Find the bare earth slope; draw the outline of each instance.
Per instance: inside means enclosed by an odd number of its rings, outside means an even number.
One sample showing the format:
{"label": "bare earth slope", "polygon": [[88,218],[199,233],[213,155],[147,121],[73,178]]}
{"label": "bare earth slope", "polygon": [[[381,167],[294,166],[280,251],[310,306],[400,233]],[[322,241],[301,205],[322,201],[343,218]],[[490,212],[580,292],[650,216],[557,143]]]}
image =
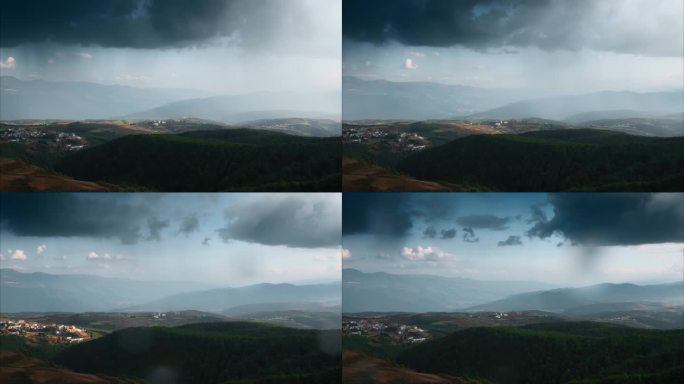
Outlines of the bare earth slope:
{"label": "bare earth slope", "polygon": [[21,384],[25,383],[38,384],[110,384],[124,383],[122,381],[112,378],[97,375],[77,373],[67,369],[54,366],[44,361],[21,354],[22,353],[7,351],[0,351],[0,382]]}
{"label": "bare earth slope", "polygon": [[432,192],[455,191],[462,191],[464,189],[455,184],[445,184],[414,179],[388,170],[379,166],[364,161],[348,158],[343,158],[343,191],[347,192],[360,191],[425,191]]}
{"label": "bare earth slope", "polygon": [[61,192],[68,191],[95,192],[110,191],[116,189],[111,186],[107,186],[93,182],[76,180],[62,175],[57,174],[36,166],[17,160],[0,157],[0,191],[9,192],[37,191],[39,192],[48,191]]}
{"label": "bare earth slope", "polygon": [[373,383],[380,384],[466,384],[468,382],[456,377],[441,375],[420,373],[409,369],[396,366],[384,360],[356,352],[349,352],[345,351],[343,354],[343,375],[342,384],[349,384]]}

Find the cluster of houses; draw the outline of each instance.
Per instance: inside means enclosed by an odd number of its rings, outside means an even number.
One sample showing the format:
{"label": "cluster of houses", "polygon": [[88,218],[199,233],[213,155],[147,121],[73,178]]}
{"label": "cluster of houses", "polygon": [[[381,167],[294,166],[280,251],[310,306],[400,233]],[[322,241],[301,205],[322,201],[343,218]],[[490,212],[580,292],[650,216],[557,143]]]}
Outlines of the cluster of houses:
{"label": "cluster of houses", "polygon": [[379,128],[363,127],[355,127],[343,125],[342,137],[344,143],[367,143],[372,141],[381,139],[385,138],[389,135],[388,131]]}
{"label": "cluster of houses", "polygon": [[508,313],[504,312],[494,312],[491,316],[497,319],[504,319],[508,317],[509,316]]}
{"label": "cluster of houses", "polygon": [[31,144],[40,144],[49,146],[59,150],[74,151],[82,149],[87,145],[87,141],[82,137],[72,132],[51,132],[39,126],[19,126],[4,125],[0,127],[0,142],[10,143]]}
{"label": "cluster of houses", "polygon": [[342,329],[344,335],[354,336],[385,337],[395,344],[411,344],[423,342],[431,338],[431,334],[427,331],[415,325],[409,325],[390,322],[379,319],[355,319],[351,320],[344,320]]}
{"label": "cluster of houses", "polygon": [[84,329],[72,325],[54,324],[47,324],[29,321],[21,319],[16,320],[12,319],[0,319],[0,335],[14,335],[23,337],[35,342],[41,341],[53,344],[68,343],[78,343],[89,339],[92,337],[91,333]]}
{"label": "cluster of houses", "polygon": [[47,131],[43,129],[36,128],[32,128],[9,126],[2,126],[0,129],[0,138],[3,142],[7,142],[22,143],[36,140],[44,137],[47,135]]}
{"label": "cluster of houses", "polygon": [[342,137],[344,143],[356,143],[369,144],[380,143],[388,147],[393,151],[415,151],[424,149],[430,144],[428,140],[414,132],[402,132],[398,133],[389,131],[378,127],[373,127],[363,126],[365,127],[349,126],[344,125],[343,128]]}
{"label": "cluster of houses", "polygon": [[164,120],[153,120],[151,123],[152,125],[156,127],[162,125],[166,125],[167,122]]}

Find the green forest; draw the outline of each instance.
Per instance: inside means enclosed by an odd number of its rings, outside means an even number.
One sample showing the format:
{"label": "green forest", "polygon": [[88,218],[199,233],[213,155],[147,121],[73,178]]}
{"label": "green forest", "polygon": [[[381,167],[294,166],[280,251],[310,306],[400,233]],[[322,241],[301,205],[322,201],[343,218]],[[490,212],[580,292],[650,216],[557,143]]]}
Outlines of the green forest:
{"label": "green forest", "polygon": [[221,322],[186,325],[178,327],[136,327],[117,331],[97,339],[64,348],[40,348],[30,347],[17,338],[2,338],[0,345],[1,349],[13,350],[44,359],[78,372],[104,374],[136,381],[145,381],[161,369],[166,374],[175,377],[177,383],[235,384],[260,383],[271,383],[275,384],[296,383],[327,384],[341,381],[340,331],[303,330],[248,322]]}
{"label": "green forest", "polygon": [[362,145],[345,145],[345,156],[367,160],[421,180],[458,184],[468,189],[492,191],[676,191],[684,189],[684,137],[660,138],[637,136],[611,131],[587,129],[567,129],[532,132],[514,135],[472,135],[417,152],[405,153],[376,152]]}
{"label": "green forest", "polygon": [[684,383],[684,330],[663,331],[638,329],[595,322],[561,322],[529,325],[522,327],[502,327],[470,328],[405,349],[398,353],[395,362],[421,372],[448,374],[470,377],[478,377],[498,383],[536,383],[543,384],[568,383]]}
{"label": "green forest", "polygon": [[307,138],[246,129],[234,130],[198,131],[175,135],[131,135],[71,155],[58,162],[56,168],[65,174],[81,179],[127,185],[139,185],[153,190],[168,191],[291,191],[310,190],[331,191],[340,189],[340,171],[341,146],[338,138]]}
{"label": "green forest", "polygon": [[59,153],[38,147],[30,148],[14,143],[1,144],[0,151],[1,156],[22,160],[78,179],[118,185],[126,189],[160,191],[339,191],[341,187],[341,154],[342,150],[340,138],[311,138],[255,129],[224,129],[222,130],[195,131],[178,134],[160,134],[128,135],[75,152]]}

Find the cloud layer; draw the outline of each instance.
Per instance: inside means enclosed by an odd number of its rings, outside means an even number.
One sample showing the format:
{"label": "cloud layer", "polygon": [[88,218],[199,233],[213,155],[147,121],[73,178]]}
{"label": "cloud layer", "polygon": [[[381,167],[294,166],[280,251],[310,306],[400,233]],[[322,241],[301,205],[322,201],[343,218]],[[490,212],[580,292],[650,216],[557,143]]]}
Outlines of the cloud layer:
{"label": "cloud layer", "polygon": [[563,236],[569,241],[586,245],[634,245],[673,242],[682,242],[684,238],[684,196],[676,193],[651,194],[643,193],[621,194],[600,193],[595,194],[575,193],[549,194],[549,202],[553,207],[554,217],[545,221],[543,215],[535,214],[536,222],[527,232],[530,237],[548,238],[555,233]]}
{"label": "cloud layer", "polygon": [[492,214],[477,214],[475,215],[471,215],[459,217],[457,220],[457,223],[463,226],[467,226],[476,229],[503,230],[508,228],[507,224],[514,218],[508,217],[499,217]]}
{"label": "cloud layer", "polygon": [[434,0],[345,0],[343,10],[343,33],[346,38],[355,41],[382,44],[393,41],[409,46],[424,46],[443,47],[459,45],[479,50],[506,47],[535,47],[545,50],[566,50],[577,51],[585,48],[594,50],[647,55],[680,57],[684,46],[682,34],[682,2],[678,0],[664,0],[656,2],[645,0],[578,0],[574,1],[558,0],[464,0],[456,1]]}
{"label": "cloud layer", "polygon": [[277,195],[266,194],[251,196],[245,201],[226,210],[225,215],[227,222],[226,226],[216,231],[223,240],[237,240],[268,245],[281,245],[292,247],[310,248],[340,246],[341,242],[341,199],[339,194],[305,194]]}
{"label": "cloud layer", "polygon": [[148,209],[144,207],[107,199],[88,198],[78,194],[68,193],[20,194],[1,194],[0,199],[0,224],[3,230],[7,230],[19,236],[69,237],[118,238],[123,243],[134,243],[141,239],[140,226],[136,223],[148,213]]}
{"label": "cloud layer", "polygon": [[246,46],[260,45],[271,39],[277,31],[296,34],[309,21],[302,9],[302,1],[252,0],[204,0],[195,2],[182,0],[65,0],[59,1],[9,0],[0,3],[0,47],[11,47],[26,43],[40,43],[47,42],[71,45],[140,48],[176,48],[202,45],[218,38],[227,38],[230,42]]}
{"label": "cloud layer", "polygon": [[[432,193],[422,193],[418,194],[406,193],[391,193],[387,194],[367,193],[345,193],[343,197],[344,201],[343,208],[343,235],[356,235],[365,234],[395,237],[402,237],[408,235],[414,224],[414,220],[421,219],[427,222],[438,219],[449,219],[454,213],[455,199],[450,198],[448,194]],[[439,233],[442,237],[447,238],[453,233],[449,228]],[[426,238],[433,235],[429,229],[425,234]],[[438,234],[435,229],[434,236]]]}

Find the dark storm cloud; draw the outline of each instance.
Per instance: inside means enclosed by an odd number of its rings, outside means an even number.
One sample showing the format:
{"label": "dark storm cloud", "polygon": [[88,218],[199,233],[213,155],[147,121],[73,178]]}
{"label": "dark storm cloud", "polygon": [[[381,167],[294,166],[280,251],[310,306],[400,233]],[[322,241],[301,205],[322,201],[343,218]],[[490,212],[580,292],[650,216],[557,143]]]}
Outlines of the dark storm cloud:
{"label": "dark storm cloud", "polygon": [[510,236],[505,240],[497,242],[499,247],[506,246],[515,246],[522,245],[521,237],[519,236]]}
{"label": "dark storm cloud", "polygon": [[428,227],[424,230],[423,235],[428,238],[432,238],[434,239],[437,235],[437,231],[434,227],[430,226],[431,227]]}
{"label": "dark storm cloud", "polygon": [[433,239],[438,237],[443,240],[455,238],[457,232],[456,229],[442,229],[438,232],[436,228],[431,225],[424,230],[423,235],[427,238]]}
{"label": "dark storm cloud", "polygon": [[141,239],[140,227],[137,223],[144,219],[149,211],[143,206],[132,205],[128,203],[87,197],[71,193],[47,193],[25,194],[2,193],[0,197],[0,224],[1,228],[20,236],[69,237],[118,238],[123,243],[129,244],[135,243]]}
{"label": "dark storm cloud", "polygon": [[456,220],[458,224],[476,229],[503,230],[508,228],[507,224],[514,218],[510,217],[498,217],[494,215],[490,214],[478,214],[476,215],[461,216]]}
{"label": "dark storm cloud", "polygon": [[474,229],[469,227],[466,227],[462,229],[463,233],[463,241],[471,243],[474,243],[479,242],[479,238],[475,235]]}
{"label": "dark storm cloud", "polygon": [[545,208],[549,203],[543,202],[533,204],[530,208],[530,218],[526,221],[529,223],[543,222],[548,220],[548,217]]}
{"label": "dark storm cloud", "polygon": [[405,236],[413,225],[412,198],[409,194],[393,193],[380,194],[374,193],[348,193],[343,195],[343,235],[368,234],[394,236]]}
{"label": "dark storm cloud", "polygon": [[161,219],[154,217],[147,219],[149,234],[146,240],[150,240],[159,241],[161,238],[161,230],[170,226],[169,220]]}
{"label": "dark storm cloud", "polygon": [[340,228],[342,219],[338,200],[335,196],[325,195],[303,195],[296,194],[283,197],[266,194],[256,196],[226,210],[225,215],[227,222],[225,227],[216,231],[224,241],[237,240],[268,245],[282,245],[290,247],[309,248],[341,246]]}
{"label": "dark storm cloud", "polygon": [[[650,3],[642,2],[643,14],[624,20],[618,19],[617,12],[611,11],[611,7],[618,10],[626,5],[620,1],[604,2],[592,0],[410,0],[345,0],[343,10],[343,36],[349,40],[379,44],[395,41],[407,46],[422,46],[445,47],[459,45],[479,50],[506,47],[527,47],[532,46],[547,50],[565,49],[574,50],[585,48],[618,52],[668,56],[681,56],[681,46],[673,43],[680,40],[677,30],[665,25],[663,29],[641,29],[633,23],[633,18],[641,16],[654,24],[671,24],[666,20],[658,20],[659,12],[649,18]],[[663,44],[657,41],[669,36],[674,42]],[[673,1],[669,5],[677,4]]]}
{"label": "dark storm cloud", "polygon": [[197,231],[199,228],[199,218],[195,215],[191,214],[182,218],[179,226],[178,233],[182,233],[188,235],[193,232]]}
{"label": "dark storm cloud", "polygon": [[540,220],[527,232],[530,237],[548,238],[555,233],[565,237],[569,242],[585,245],[634,245],[684,241],[684,193],[660,194],[638,193],[626,194],[592,193],[567,193],[549,195],[549,203],[553,206],[554,216],[548,220]]}
{"label": "dark storm cloud", "polygon": [[207,0],[197,1],[175,0],[70,0],[53,1],[30,0],[5,0],[0,3],[0,47],[10,47],[25,43],[49,42],[62,44],[93,45],[106,47],[167,48],[195,46],[217,37],[226,37],[237,34],[244,45],[256,44],[269,39],[277,25],[303,23],[298,3],[284,2],[273,0]]}
{"label": "dark storm cloud", "polygon": [[[425,221],[431,221],[449,218],[453,214],[455,201],[446,194],[438,194],[425,193],[421,194],[399,193],[378,194],[374,193],[348,193],[343,195],[343,235],[365,234],[401,237],[408,235],[416,219],[421,219]],[[432,236],[432,231],[428,229],[423,234],[427,237]],[[434,235],[437,236],[436,229]]]}

